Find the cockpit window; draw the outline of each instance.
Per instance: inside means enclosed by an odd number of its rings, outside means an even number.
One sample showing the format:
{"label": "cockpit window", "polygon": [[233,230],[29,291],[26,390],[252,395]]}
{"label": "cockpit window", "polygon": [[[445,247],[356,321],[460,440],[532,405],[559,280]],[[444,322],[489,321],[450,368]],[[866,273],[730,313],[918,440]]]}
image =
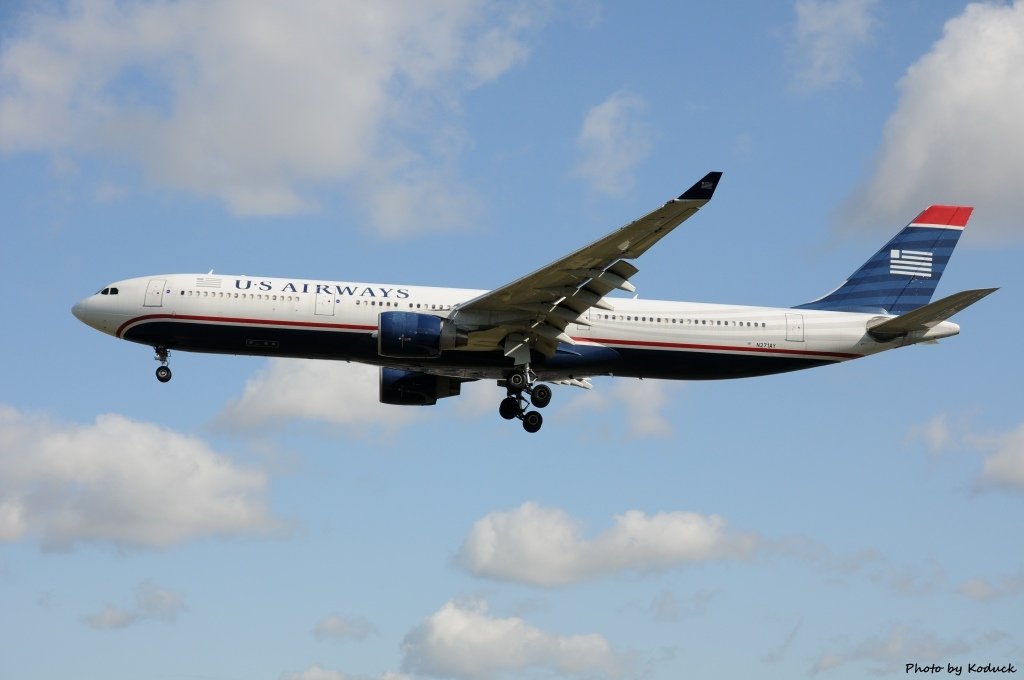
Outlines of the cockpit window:
{"label": "cockpit window", "polygon": [[105,295],[117,295],[119,292],[118,288],[114,287],[109,287],[101,290],[98,294]]}

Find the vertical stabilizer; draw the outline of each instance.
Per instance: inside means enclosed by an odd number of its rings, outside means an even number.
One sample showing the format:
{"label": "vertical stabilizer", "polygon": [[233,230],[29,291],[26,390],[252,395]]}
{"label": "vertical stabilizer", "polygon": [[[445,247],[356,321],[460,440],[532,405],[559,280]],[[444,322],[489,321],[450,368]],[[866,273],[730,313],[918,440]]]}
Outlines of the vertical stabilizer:
{"label": "vertical stabilizer", "polygon": [[800,305],[796,308],[842,311],[851,311],[902,315],[929,303],[941,276],[963,231],[972,212],[973,207],[933,205],[922,212],[833,292],[817,300]]}

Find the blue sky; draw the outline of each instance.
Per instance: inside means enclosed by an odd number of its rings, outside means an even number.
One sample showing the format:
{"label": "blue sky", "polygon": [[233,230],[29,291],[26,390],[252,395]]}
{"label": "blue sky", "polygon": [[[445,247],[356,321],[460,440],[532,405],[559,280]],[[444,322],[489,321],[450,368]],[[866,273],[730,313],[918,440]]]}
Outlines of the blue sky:
{"label": "blue sky", "polygon": [[[1024,663],[1024,552],[1017,537],[1024,497],[1024,419],[1018,351],[1024,235],[1024,4],[848,0],[765,3],[415,3],[137,2],[12,3],[0,8],[0,146],[5,324],[0,340],[0,678],[426,679],[900,676],[908,664]],[[937,294],[996,285],[1002,290],[958,316],[961,336],[820,370],[742,381],[695,383],[595,379],[593,392],[559,387],[535,437],[497,417],[500,389],[480,383],[430,409],[379,406],[375,371],[357,366],[174,353],[172,383],[157,384],[150,350],[96,333],[72,318],[69,306],[113,280],[156,273],[204,272],[487,288],[503,285],[661,204],[712,169],[726,173],[713,202],[639,261],[635,282],[642,297],[781,306],[802,303],[831,289],[930,202],[977,206]]]}

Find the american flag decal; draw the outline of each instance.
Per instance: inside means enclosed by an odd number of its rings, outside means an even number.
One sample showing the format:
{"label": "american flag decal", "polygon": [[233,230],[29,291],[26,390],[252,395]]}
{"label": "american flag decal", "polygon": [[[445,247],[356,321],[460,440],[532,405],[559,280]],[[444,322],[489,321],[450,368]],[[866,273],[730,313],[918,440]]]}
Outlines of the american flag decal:
{"label": "american flag decal", "polygon": [[890,274],[896,275],[915,276],[923,278],[930,278],[932,271],[932,252],[892,249],[890,255]]}

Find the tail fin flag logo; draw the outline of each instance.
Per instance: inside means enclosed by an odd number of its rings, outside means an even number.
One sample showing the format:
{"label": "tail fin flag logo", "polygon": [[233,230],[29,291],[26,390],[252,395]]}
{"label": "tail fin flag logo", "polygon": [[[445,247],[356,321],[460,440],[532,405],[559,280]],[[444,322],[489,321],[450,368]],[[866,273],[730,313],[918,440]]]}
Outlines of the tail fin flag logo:
{"label": "tail fin flag logo", "polygon": [[931,278],[932,272],[932,253],[924,251],[894,249],[890,250],[890,274]]}

